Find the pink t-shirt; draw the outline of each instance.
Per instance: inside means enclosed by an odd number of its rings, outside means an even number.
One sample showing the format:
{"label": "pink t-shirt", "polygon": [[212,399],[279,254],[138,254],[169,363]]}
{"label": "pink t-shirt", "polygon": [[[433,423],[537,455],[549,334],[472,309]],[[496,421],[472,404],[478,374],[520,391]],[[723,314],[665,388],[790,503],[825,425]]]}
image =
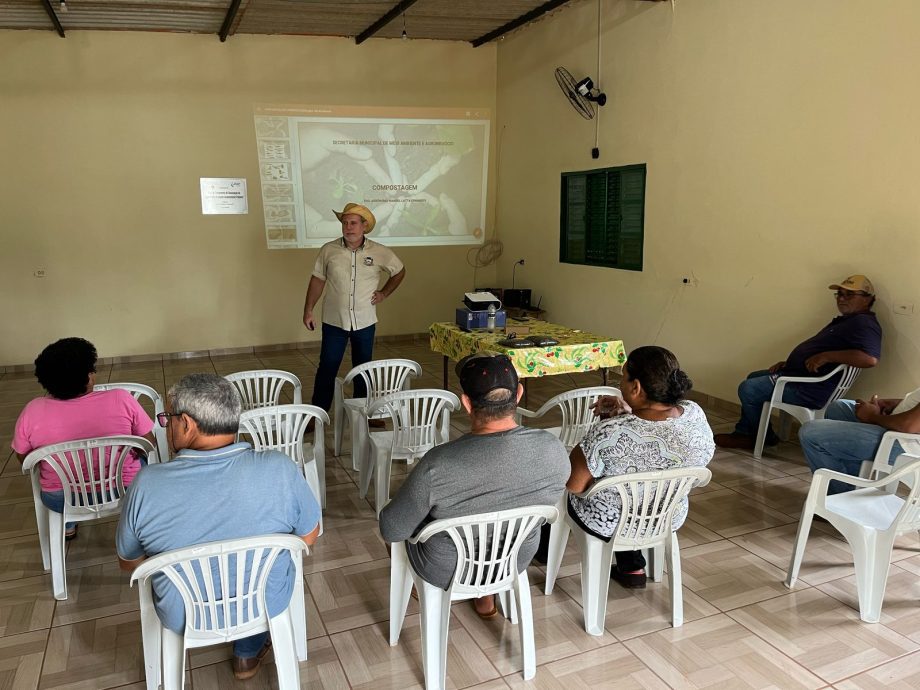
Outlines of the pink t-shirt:
{"label": "pink t-shirt", "polygon": [[[129,392],[119,389],[105,391],[92,392],[71,400],[59,400],[49,397],[36,398],[28,403],[17,420],[11,446],[15,452],[25,455],[39,447],[69,441],[106,436],[125,435],[145,436],[153,429],[153,421]],[[61,491],[63,487],[57,475],[47,463],[40,463],[40,483],[44,492]],[[140,461],[132,454],[125,462],[123,469],[123,480],[127,486],[140,469]]]}

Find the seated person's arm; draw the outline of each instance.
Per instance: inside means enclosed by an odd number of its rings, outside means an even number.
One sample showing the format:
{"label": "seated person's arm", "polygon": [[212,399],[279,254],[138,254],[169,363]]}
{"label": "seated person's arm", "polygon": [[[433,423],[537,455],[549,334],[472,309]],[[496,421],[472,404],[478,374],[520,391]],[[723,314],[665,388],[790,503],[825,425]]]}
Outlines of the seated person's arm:
{"label": "seated person's arm", "polygon": [[879,401],[876,396],[869,401],[857,400],[856,414],[860,421],[877,425],[889,430],[907,433],[920,433],[920,405],[896,415],[883,412],[879,403],[884,401]]}
{"label": "seated person's arm", "polygon": [[571,493],[581,493],[587,490],[591,485],[595,479],[587,467],[587,461],[580,445],[574,447],[570,454],[571,472],[569,479],[566,485],[567,490]]}
{"label": "seated person's arm", "polygon": [[875,366],[878,362],[878,358],[857,349],[845,350],[829,351],[816,354],[806,360],[805,365],[810,372],[817,372],[820,368],[826,364],[843,364],[853,366],[859,368],[870,368]]}
{"label": "seated person's arm", "polygon": [[395,543],[407,540],[419,531],[430,514],[431,508],[431,491],[429,477],[429,464],[424,457],[415,469],[410,473],[397,493],[383,509],[379,518],[379,527],[381,535],[386,542]]}
{"label": "seated person's arm", "polygon": [[119,568],[125,572],[132,572],[147,558],[146,555],[135,559],[125,559],[118,555]]}
{"label": "seated person's arm", "polygon": [[320,527],[318,522],[316,526],[312,531],[307,534],[300,537],[304,541],[307,546],[312,546],[315,542],[319,535]]}

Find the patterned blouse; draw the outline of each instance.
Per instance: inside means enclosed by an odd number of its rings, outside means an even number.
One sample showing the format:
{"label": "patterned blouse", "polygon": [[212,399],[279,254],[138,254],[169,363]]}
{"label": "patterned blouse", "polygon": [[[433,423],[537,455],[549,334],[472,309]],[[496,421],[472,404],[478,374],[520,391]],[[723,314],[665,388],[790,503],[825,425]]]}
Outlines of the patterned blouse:
{"label": "patterned blouse", "polygon": [[[712,459],[715,448],[712,431],[702,410],[695,402],[685,400],[678,403],[683,409],[682,416],[660,421],[648,421],[631,414],[620,415],[604,421],[591,428],[580,444],[592,476],[599,478],[682,467],[704,467]],[[570,495],[572,508],[586,526],[595,533],[608,537],[613,535],[620,514],[620,496],[614,491],[603,491],[588,500]],[[675,514],[673,522],[674,529],[680,528],[688,513],[688,500],[684,499],[683,504]]]}

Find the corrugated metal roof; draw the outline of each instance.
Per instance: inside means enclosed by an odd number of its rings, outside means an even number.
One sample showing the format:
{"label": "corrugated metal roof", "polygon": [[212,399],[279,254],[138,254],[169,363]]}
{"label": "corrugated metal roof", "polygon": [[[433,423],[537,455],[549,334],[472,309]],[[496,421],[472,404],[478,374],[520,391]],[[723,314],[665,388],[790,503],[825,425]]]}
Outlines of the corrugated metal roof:
{"label": "corrugated metal roof", "polygon": [[[233,0],[66,0],[66,12],[58,0],[49,0],[64,30],[120,30],[218,33]],[[393,0],[242,0],[229,33],[326,35],[356,37],[400,3]],[[408,10],[375,33],[374,37],[399,38],[405,28],[409,38],[472,41],[545,4],[545,0],[417,0]],[[0,0],[0,28],[53,30],[52,20],[46,13],[41,0]]]}

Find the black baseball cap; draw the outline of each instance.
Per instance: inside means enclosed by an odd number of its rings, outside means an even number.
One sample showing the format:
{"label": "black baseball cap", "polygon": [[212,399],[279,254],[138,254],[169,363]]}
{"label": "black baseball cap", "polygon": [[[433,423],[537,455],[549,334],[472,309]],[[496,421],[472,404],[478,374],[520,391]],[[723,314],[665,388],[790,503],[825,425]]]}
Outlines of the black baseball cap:
{"label": "black baseball cap", "polygon": [[[476,407],[501,406],[516,401],[518,382],[518,375],[509,357],[503,354],[477,353],[466,357],[459,361],[455,369],[463,391]],[[486,400],[486,396],[493,391],[504,388],[510,394],[505,400]]]}

